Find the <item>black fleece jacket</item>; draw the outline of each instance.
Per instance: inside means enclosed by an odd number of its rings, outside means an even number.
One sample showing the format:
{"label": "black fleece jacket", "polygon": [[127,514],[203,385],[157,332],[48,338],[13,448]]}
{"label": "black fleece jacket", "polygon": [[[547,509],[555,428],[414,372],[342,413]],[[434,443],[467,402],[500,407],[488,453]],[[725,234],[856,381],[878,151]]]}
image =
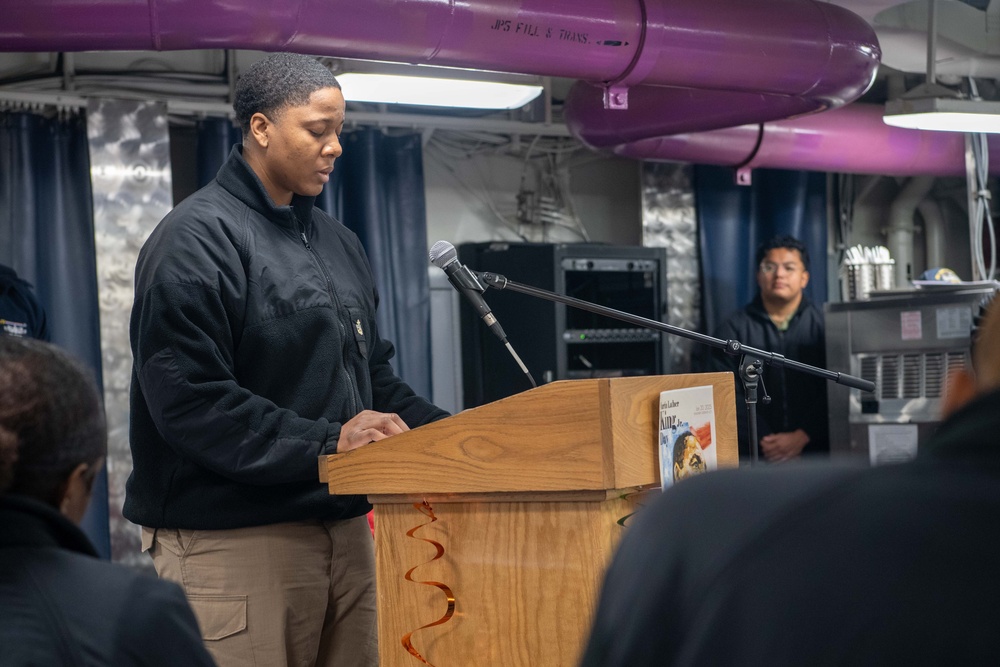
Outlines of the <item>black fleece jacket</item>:
{"label": "black fleece jacket", "polygon": [[215,665],[201,639],[196,619],[180,586],[122,565],[101,561],[84,533],[54,509],[26,496],[0,494],[0,607],[3,611],[0,634],[0,663],[5,667],[53,666],[94,667],[209,667]]}
{"label": "black fleece jacket", "polygon": [[[758,388],[757,421],[759,438],[772,433],[789,432],[801,428],[809,435],[810,439],[802,454],[829,453],[827,389],[825,380],[809,374],[785,368],[765,365],[762,376],[765,389],[772,401],[767,406],[760,400],[763,395]],[[825,339],[822,313],[804,297],[785,331],[780,331],[768,316],[759,294],[752,302],[729,318],[713,335],[724,340],[735,339],[745,345],[780,354],[791,360],[825,368]],[[746,408],[743,387],[738,375],[739,358],[713,349],[704,371],[730,371],[736,374],[737,421],[741,456],[749,456],[750,451],[746,423]]]}
{"label": "black fleece jacket", "polygon": [[378,296],[370,266],[357,236],[313,205],[313,198],[295,196],[290,206],[276,207],[236,146],[215,180],[180,204],[158,224],[139,254],[130,335],[134,358],[130,406],[133,471],[127,483],[124,516],[147,527],[219,529],[310,519],[337,519],[361,515],[370,508],[363,496],[334,497],[318,479],[318,456],[334,452],[342,423],[365,409],[397,413],[411,428],[448,415],[414,393],[390,368],[393,346],[378,336],[375,319]]}

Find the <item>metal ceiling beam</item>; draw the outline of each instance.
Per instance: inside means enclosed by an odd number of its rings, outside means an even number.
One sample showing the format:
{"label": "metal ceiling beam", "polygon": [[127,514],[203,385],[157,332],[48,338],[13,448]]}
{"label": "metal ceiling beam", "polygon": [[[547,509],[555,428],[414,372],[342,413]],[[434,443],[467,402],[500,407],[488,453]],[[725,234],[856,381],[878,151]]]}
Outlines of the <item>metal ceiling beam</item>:
{"label": "metal ceiling beam", "polygon": [[[421,130],[428,129],[494,133],[508,135],[563,137],[571,136],[565,125],[554,123],[537,123],[486,118],[474,118],[440,115],[408,114],[349,110],[346,120],[348,126],[367,126]],[[86,109],[88,97],[63,93],[16,92],[0,90],[0,106],[53,107],[60,109]],[[232,107],[227,103],[172,99],[166,101],[168,113],[185,116],[217,116],[233,117]],[[116,93],[115,97],[128,97]]]}

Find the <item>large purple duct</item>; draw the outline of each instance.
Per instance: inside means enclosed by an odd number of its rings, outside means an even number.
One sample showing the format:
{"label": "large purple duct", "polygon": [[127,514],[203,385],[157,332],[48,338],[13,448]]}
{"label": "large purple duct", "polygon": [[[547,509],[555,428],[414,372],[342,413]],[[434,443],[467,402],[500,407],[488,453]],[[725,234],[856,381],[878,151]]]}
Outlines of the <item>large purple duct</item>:
{"label": "large purple duct", "polygon": [[835,5],[813,0],[530,0],[503,3],[492,0],[272,0],[267,3],[233,0],[23,0],[6,9],[0,28],[0,49],[11,51],[64,51],[144,49],[163,50],[242,48],[477,68],[565,77],[630,86],[642,83],[705,89],[746,91],[802,96],[832,104],[853,100],[869,86],[881,56],[873,30],[863,19]]}
{"label": "large purple duct", "polygon": [[636,158],[759,167],[775,167],[890,174],[963,174],[964,156],[961,136],[894,129],[882,124],[879,110],[855,105],[814,115],[803,115],[840,106],[857,99],[872,82],[881,53],[870,25],[842,7],[814,0],[531,0],[503,3],[490,0],[275,0],[265,3],[235,0],[23,0],[7,7],[0,28],[0,50],[31,51],[233,48],[292,51],[322,55],[478,68],[582,79],[567,99],[567,125],[586,144]]}

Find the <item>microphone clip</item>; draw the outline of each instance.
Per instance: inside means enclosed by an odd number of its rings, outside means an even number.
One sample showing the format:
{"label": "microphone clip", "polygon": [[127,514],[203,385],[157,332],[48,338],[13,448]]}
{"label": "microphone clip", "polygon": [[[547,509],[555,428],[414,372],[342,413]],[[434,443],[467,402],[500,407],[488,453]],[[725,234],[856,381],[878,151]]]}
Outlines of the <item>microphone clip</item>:
{"label": "microphone clip", "polygon": [[478,280],[486,284],[486,286],[501,290],[506,289],[508,282],[505,276],[488,272],[474,272]]}
{"label": "microphone clip", "polygon": [[488,287],[480,281],[480,275],[473,271],[462,265],[460,268],[449,275],[453,286],[461,290],[472,290],[479,293],[484,293]]}

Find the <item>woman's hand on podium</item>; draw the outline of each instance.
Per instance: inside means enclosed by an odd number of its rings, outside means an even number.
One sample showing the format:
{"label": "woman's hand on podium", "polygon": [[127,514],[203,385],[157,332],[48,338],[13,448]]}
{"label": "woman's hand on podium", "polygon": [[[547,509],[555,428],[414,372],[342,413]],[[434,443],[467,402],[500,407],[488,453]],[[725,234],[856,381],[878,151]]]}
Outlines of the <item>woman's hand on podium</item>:
{"label": "woman's hand on podium", "polygon": [[364,410],[343,424],[337,446],[337,453],[343,453],[406,431],[411,430],[396,413],[383,413],[371,410]]}

